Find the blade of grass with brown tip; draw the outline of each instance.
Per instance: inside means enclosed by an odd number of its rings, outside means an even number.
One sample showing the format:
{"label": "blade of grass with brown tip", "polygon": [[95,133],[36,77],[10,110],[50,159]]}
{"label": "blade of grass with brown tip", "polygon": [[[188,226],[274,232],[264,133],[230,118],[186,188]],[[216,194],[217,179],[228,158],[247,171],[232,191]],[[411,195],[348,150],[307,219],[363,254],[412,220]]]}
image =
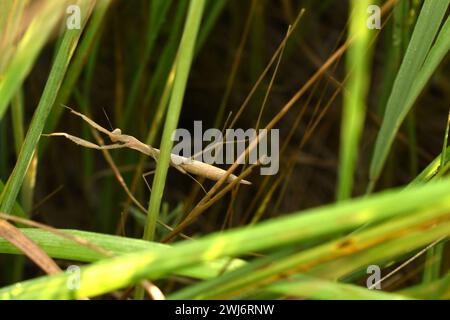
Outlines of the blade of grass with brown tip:
{"label": "blade of grass with brown tip", "polygon": [[53,260],[38,246],[30,239],[26,236],[17,228],[12,225],[8,222],[4,220],[0,220],[0,237],[4,238],[20,250],[34,262],[44,271],[49,274],[54,274],[60,272],[61,270]]}

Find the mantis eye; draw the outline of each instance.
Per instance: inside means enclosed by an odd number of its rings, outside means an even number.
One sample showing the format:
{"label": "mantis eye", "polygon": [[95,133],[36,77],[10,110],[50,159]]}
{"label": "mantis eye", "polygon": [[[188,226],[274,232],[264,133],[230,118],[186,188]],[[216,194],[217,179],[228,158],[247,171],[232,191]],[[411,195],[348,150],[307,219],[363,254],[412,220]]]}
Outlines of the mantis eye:
{"label": "mantis eye", "polygon": [[121,134],[121,129],[117,128],[113,130],[112,133],[114,134],[121,135],[122,133]]}

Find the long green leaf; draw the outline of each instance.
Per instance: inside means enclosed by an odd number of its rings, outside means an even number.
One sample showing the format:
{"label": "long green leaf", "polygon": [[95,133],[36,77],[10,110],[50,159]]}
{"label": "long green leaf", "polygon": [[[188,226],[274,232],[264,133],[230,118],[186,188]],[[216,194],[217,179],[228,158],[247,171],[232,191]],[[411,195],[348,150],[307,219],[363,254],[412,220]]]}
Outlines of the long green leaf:
{"label": "long green leaf", "polygon": [[69,276],[63,274],[26,281],[18,285],[0,290],[0,299],[18,298],[65,299],[99,295],[134,283],[144,278],[160,278],[180,269],[225,257],[237,256],[251,252],[266,250],[350,230],[370,222],[382,221],[389,218],[400,217],[418,210],[418,213],[434,209],[444,212],[450,210],[450,180],[446,179],[435,183],[399,191],[393,191],[375,196],[341,203],[337,205],[314,209],[261,223],[253,227],[233,230],[211,235],[195,241],[188,241],[174,245],[170,251],[164,252],[144,251],[104,260],[82,268],[81,272],[82,286],[76,290],[69,290],[65,284]]}
{"label": "long green leaf", "polygon": [[355,40],[347,52],[347,70],[349,77],[347,84],[347,89],[344,95],[344,104],[342,118],[340,148],[340,159],[339,176],[337,194],[337,199],[342,200],[350,198],[352,194],[353,183],[353,178],[356,164],[360,138],[362,133],[365,115],[366,103],[366,96],[370,81],[369,76],[371,53],[367,52],[370,47],[370,32],[367,26],[367,16],[366,12],[371,1],[367,0],[353,0],[351,3],[351,10],[349,34],[348,37]]}
{"label": "long green leaf", "polygon": [[[388,221],[384,223],[361,232],[352,234],[300,252],[294,252],[284,257],[278,254],[261,258],[234,271],[221,276],[184,289],[174,295],[178,299],[204,299],[231,298],[237,295],[258,290],[263,284],[270,284],[281,276],[287,276],[293,272],[308,272],[314,267],[327,262],[333,261],[343,256],[350,256],[389,242],[402,239],[408,242],[426,232],[432,233],[440,230],[433,239],[450,233],[450,216],[447,211],[437,207],[434,211],[427,211]],[[328,268],[328,274],[333,274],[334,270]],[[434,221],[445,221],[439,224]],[[436,227],[430,227],[435,223]]]}
{"label": "long green leaf", "polygon": [[372,290],[354,285],[332,282],[312,277],[302,275],[298,279],[281,281],[265,287],[265,290],[274,293],[296,297],[310,299],[333,300],[339,299],[340,300],[401,300],[410,299],[408,296],[395,293],[389,293],[378,290]]}
{"label": "long green leaf", "polygon": [[136,107],[136,103],[138,95],[138,91],[141,86],[143,77],[145,73],[149,60],[154,48],[162,26],[165,21],[170,5],[171,7],[172,0],[152,0],[150,3],[150,17],[147,29],[145,41],[145,45],[143,49],[142,58],[133,77],[129,90],[129,93],[126,101],[124,114],[122,123],[125,127],[127,125]]}
{"label": "long green leaf", "polygon": [[382,125],[377,137],[375,149],[371,162],[369,192],[373,189],[380,175],[388,154],[400,125],[427,82],[438,65],[450,48],[447,22],[430,53],[430,48],[438,32],[447,8],[449,4],[449,0],[426,0],[423,6],[413,33],[403,61],[396,79],[388,101]]}
{"label": "long green leaf", "polygon": [[[49,117],[45,127],[47,132],[53,132],[56,127],[63,112],[63,108],[60,108],[60,104],[66,104],[72,93],[90,53],[94,45],[95,41],[98,41],[100,30],[105,17],[111,3],[111,0],[99,0],[94,10],[80,42],[76,50],[69,66],[65,77],[55,102],[56,108],[53,109]],[[45,149],[46,142],[45,142],[41,151]]]}
{"label": "long green leaf", "polygon": [[191,1],[185,26],[178,53],[176,72],[171,98],[168,109],[161,143],[161,150],[153,183],[151,196],[148,211],[148,216],[144,234],[144,239],[149,240],[153,239],[158,217],[170,160],[170,156],[173,143],[172,136],[177,126],[190,70],[194,53],[196,40],[205,4],[205,0],[193,0]]}
{"label": "long green leaf", "polygon": [[[30,228],[22,228],[21,231],[43,249],[52,258],[69,260],[83,262],[95,262],[106,258],[102,253],[63,237],[45,230]],[[76,230],[57,230],[60,232],[77,237],[108,251],[116,255],[120,255],[134,253],[145,250],[164,253],[172,248],[167,245],[142,240],[82,231]],[[225,269],[232,270],[243,264],[243,261],[236,259],[230,262],[230,259],[223,259],[192,267],[176,271],[175,274],[199,279],[205,279],[215,277]],[[3,238],[0,238],[0,252],[10,254],[22,254],[19,250]]]}
{"label": "long green leaf", "polygon": [[11,60],[8,64],[0,81],[0,119],[2,119],[9,103],[20,87],[33,66],[35,60],[45,44],[60,18],[64,13],[68,2],[65,0],[59,1],[46,1],[43,11],[34,17],[21,40]]}
{"label": "long green leaf", "polygon": [[[4,190],[0,198],[0,211],[8,213],[10,212],[16,200],[19,191],[22,184],[43,130],[47,118],[53,106],[60,87],[72,55],[77,45],[82,29],[79,30],[75,29],[69,30],[68,28],[65,32],[56,57],[49,75],[45,88],[35,112],[31,123],[20,152],[17,162],[13,171],[9,178]],[[91,10],[89,9],[95,2],[84,0],[80,0],[81,11],[87,13],[82,16],[82,27],[86,22]],[[50,16],[58,16],[53,13]]]}
{"label": "long green leaf", "polygon": [[[274,294],[305,297],[315,299],[328,299],[334,297],[340,297],[340,299],[400,299],[405,297],[377,291],[371,291],[357,286],[333,282],[306,275],[299,275],[294,277],[295,281],[284,281],[265,287],[264,291]],[[30,228],[20,229],[24,234],[41,247],[47,254],[53,258],[84,262],[94,262],[106,258],[101,253],[45,230]],[[141,240],[74,230],[57,230],[72,236],[76,236],[96,245],[117,255],[136,252],[141,250],[164,251],[170,250],[171,246]],[[174,274],[199,279],[208,279],[216,277],[225,271],[229,272],[243,265],[243,261],[238,259],[223,259],[184,269],[176,270]],[[0,238],[0,252],[8,254],[22,254],[19,250],[4,239]]]}

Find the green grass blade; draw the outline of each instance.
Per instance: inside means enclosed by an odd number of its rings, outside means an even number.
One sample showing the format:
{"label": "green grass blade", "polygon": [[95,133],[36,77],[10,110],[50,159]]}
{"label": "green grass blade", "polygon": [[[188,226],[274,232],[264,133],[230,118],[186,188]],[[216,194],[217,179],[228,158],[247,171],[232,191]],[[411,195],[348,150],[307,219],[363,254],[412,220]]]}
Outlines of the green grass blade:
{"label": "green grass blade", "polygon": [[3,73],[6,65],[7,66],[15,51],[16,44],[14,43],[16,39],[15,38],[20,32],[19,28],[27,1],[25,0],[5,0],[0,3],[0,34],[2,35],[0,43],[0,51],[2,54],[0,57],[0,72]]}
{"label": "green grass blade", "polygon": [[412,86],[411,93],[408,97],[406,105],[412,106],[414,102],[420,94],[433,74],[436,69],[440,64],[446,56],[450,49],[450,17],[449,17],[442,28],[436,41],[431,49],[429,54],[424,64],[421,69],[419,74]]}
{"label": "green grass blade", "polygon": [[[238,294],[244,294],[258,290],[265,284],[269,284],[281,275],[288,275],[294,272],[308,272],[315,266],[335,260],[341,257],[352,257],[356,254],[375,248],[381,244],[386,244],[392,241],[401,240],[406,244],[413,243],[417,246],[412,239],[419,237],[424,233],[433,233],[433,240],[450,231],[450,223],[446,222],[437,225],[437,229],[428,227],[432,222],[440,219],[449,218],[448,212],[439,208],[433,211],[425,211],[385,222],[380,225],[358,233],[353,233],[346,237],[336,239],[307,250],[297,250],[284,257],[278,253],[273,255],[260,258],[234,271],[210,280],[189,287],[175,294],[176,299],[228,299],[234,297]],[[327,277],[331,278],[336,270],[328,269]]]}
{"label": "green grass blade", "polygon": [[[27,218],[27,216],[24,211],[18,203],[15,203],[12,210],[12,214],[18,216],[22,218]],[[3,191],[4,189],[4,184],[1,180],[0,182],[0,195]]]}
{"label": "green grass blade", "polygon": [[372,290],[354,285],[332,282],[304,275],[301,275],[293,281],[291,280],[281,281],[265,287],[264,289],[272,293],[277,293],[281,295],[287,295],[300,298],[326,300],[333,300],[337,299],[342,300],[400,300],[411,299],[407,296],[396,293],[389,293],[378,290]]}
{"label": "green grass blade", "polygon": [[[299,294],[303,297],[315,299],[329,299],[333,294],[343,299],[349,298],[358,299],[399,299],[404,297],[377,291],[372,291],[352,285],[332,282],[305,275],[295,276],[295,281],[276,283],[265,288],[264,291],[274,294],[295,296]],[[47,231],[33,228],[23,228],[22,232],[42,248],[47,254],[53,258],[84,262],[94,262],[106,258],[98,252]],[[157,252],[170,250],[171,246],[141,240],[75,230],[58,230],[67,234],[81,238],[117,255],[136,252],[143,250],[151,250]],[[235,259],[230,263],[230,259],[222,259],[193,267],[177,270],[175,274],[196,279],[208,279],[216,277],[224,271],[229,272],[243,265],[243,261]],[[0,252],[8,254],[22,254],[19,250],[0,237]]]}
{"label": "green grass blade", "polygon": [[367,27],[367,8],[372,2],[368,0],[353,0],[351,3],[351,10],[349,34],[348,37],[354,40],[353,45],[347,50],[347,71],[349,74],[347,89],[344,94],[344,104],[342,118],[340,148],[340,157],[339,176],[337,192],[337,197],[338,201],[350,198],[352,194],[354,174],[359,146],[359,143],[363,129],[366,105],[366,97],[370,81],[369,77],[370,71],[371,52],[367,52],[370,47],[370,31]]}
{"label": "green grass blade", "polygon": [[423,184],[432,180],[437,177],[442,170],[442,168],[444,168],[448,162],[443,164],[442,163],[442,158],[449,159],[450,155],[450,147],[448,147],[445,151],[445,156],[442,155],[442,153],[435,158],[409,185],[409,186],[413,186]]}
{"label": "green grass blade", "polygon": [[[11,106],[12,122],[14,139],[17,158],[19,156],[21,147],[23,143],[24,139],[24,102],[23,91],[20,89],[19,91],[13,99]],[[28,213],[31,211],[33,200],[34,192],[37,170],[37,159],[35,155],[28,169],[23,182],[21,190],[21,204],[24,211]]]}
{"label": "green grass blade", "polygon": [[[440,275],[445,243],[439,243],[428,251],[425,263],[425,267],[423,277],[423,282],[428,283],[432,282],[439,278]],[[450,123],[450,111],[448,115],[442,151],[441,154],[440,163],[444,164],[447,163],[446,156],[446,151],[448,144],[448,139]],[[444,174],[444,166],[440,166],[439,170],[439,174]]]}
{"label": "green grass blade", "polygon": [[[62,104],[67,104],[68,101],[75,87],[76,83],[79,78],[85,64],[96,42],[99,41],[100,30],[105,17],[111,3],[111,0],[98,0],[95,8],[83,34],[83,37],[78,45],[67,71],[66,75],[55,102],[56,108],[53,109],[49,117],[45,127],[45,132],[53,132],[57,125],[64,109],[58,107]],[[44,140],[40,153],[42,153],[48,143]]]}
{"label": "green grass blade", "polygon": [[[43,249],[47,254],[53,258],[84,262],[95,262],[106,258],[103,254],[73,241],[54,234],[48,231],[32,228],[22,228],[21,231]],[[69,235],[78,237],[109,251],[114,254],[119,255],[127,254],[145,250],[163,253],[172,248],[167,245],[136,239],[129,238],[76,230],[58,230]],[[235,259],[230,263],[230,259],[222,259],[193,267],[182,269],[176,272],[177,275],[201,279],[205,279],[215,277],[226,268],[231,271],[245,262]],[[18,249],[2,238],[0,238],[0,252],[10,254],[22,254]]]}
{"label": "green grass blade", "polygon": [[205,4],[205,0],[194,0],[191,1],[185,26],[178,53],[176,72],[172,93],[167,113],[161,144],[161,153],[158,162],[152,189],[148,212],[147,224],[144,233],[144,239],[149,240],[153,239],[158,217],[168,169],[170,160],[170,155],[173,143],[172,139],[172,135],[177,126],[187,82],[193,58],[196,40]]}
{"label": "green grass blade", "polygon": [[362,270],[365,272],[364,268],[371,264],[378,264],[380,267],[391,264],[393,260],[402,261],[406,258],[410,258],[412,252],[421,249],[440,238],[448,234],[448,225],[443,224],[434,230],[425,232],[421,232],[399,239],[388,242],[369,249],[351,256],[342,258],[319,266],[311,270],[311,274],[320,278],[336,281]]}
{"label": "green grass blade", "polygon": [[450,276],[448,273],[444,278],[428,283],[422,284],[408,288],[398,291],[399,294],[403,294],[419,299],[439,299],[446,300],[450,299]]}
{"label": "green grass blade", "polygon": [[[173,246],[171,251],[162,252],[144,251],[101,261],[82,268],[81,277],[83,283],[79,290],[71,291],[65,285],[68,275],[62,274],[21,282],[19,291],[17,286],[0,289],[0,298],[57,298],[62,299],[94,296],[132,284],[143,278],[160,278],[176,270],[225,257],[238,256],[249,252],[262,251],[332,234],[351,230],[369,222],[373,223],[395,217],[406,217],[412,219],[424,215],[424,209],[429,210],[435,209],[445,213],[450,209],[450,180],[445,179],[435,183],[399,191],[392,191],[382,194],[306,211],[261,223],[253,227],[233,230],[211,235],[195,241],[182,242]],[[364,234],[374,236],[371,229]],[[109,277],[112,272],[116,277]],[[399,224],[391,226],[398,228]],[[389,228],[388,222],[385,228]]]}
{"label": "green grass blade", "polygon": [[[20,87],[33,66],[36,59],[39,53],[43,47],[60,18],[65,12],[67,1],[63,0],[61,1],[46,1],[45,7],[31,22],[26,32],[18,45],[13,57],[5,69],[3,77],[0,82],[0,119],[2,119],[9,103]],[[62,14],[57,14],[59,12]]]}
{"label": "green grass blade", "polygon": [[407,22],[408,21],[409,1],[404,1],[402,0],[395,6],[393,14],[392,23],[386,27],[389,36],[387,37],[386,42],[387,52],[385,65],[383,71],[383,79],[380,86],[379,98],[377,104],[377,112],[380,118],[384,115],[385,109],[396,75],[401,64],[401,59],[408,43],[410,34]]}
{"label": "green grass blade", "polygon": [[[404,58],[387,104],[383,122],[376,141],[374,154],[371,161],[369,191],[373,189],[380,175],[395,136],[402,122],[433,72],[441,60],[442,52],[448,52],[448,28],[447,24],[441,32],[429,55],[429,51],[433,42],[437,35],[442,21],[449,4],[449,0],[426,0],[420,14]],[[443,39],[446,34],[447,39]]]}
{"label": "green grass blade", "polygon": [[[66,30],[51,70],[43,93],[36,110],[25,139],[15,167],[0,198],[0,210],[9,214],[16,200],[18,193],[23,182],[28,168],[31,162],[33,155],[42,133],[47,118],[54,104],[55,100],[71,58],[80,37],[82,30]],[[89,1],[83,0],[80,3],[82,12],[90,12],[89,7],[93,4]],[[89,14],[83,15],[83,26],[89,15]],[[58,16],[53,13],[52,16]]]}
{"label": "green grass blade", "polygon": [[24,138],[24,101],[23,92],[20,88],[18,92],[15,96],[12,101],[11,107],[11,111],[13,131],[14,141],[16,154],[18,157]]}
{"label": "green grass blade", "polygon": [[224,9],[229,0],[208,0],[208,13],[205,18],[205,20],[202,24],[202,27],[200,32],[198,38],[196,45],[196,55],[202,49],[211,32],[217,21]]}
{"label": "green grass blade", "polygon": [[443,258],[445,243],[439,243],[428,251],[426,255],[425,266],[422,282],[425,283],[430,283],[436,280],[440,277],[441,267]]}
{"label": "green grass blade", "polygon": [[143,49],[142,58],[133,77],[129,90],[129,93],[125,105],[125,109],[122,124],[123,126],[127,126],[129,120],[135,109],[139,90],[141,86],[143,77],[145,73],[149,60],[154,48],[162,26],[165,21],[167,14],[173,0],[153,0],[150,4],[150,11],[149,13],[150,17],[145,39],[145,45]]}
{"label": "green grass blade", "polygon": [[168,83],[173,83],[173,77],[171,74],[175,67],[175,58],[177,49],[181,36],[188,3],[186,2],[179,2],[175,13],[171,31],[169,38],[160,56],[158,63],[147,90],[147,92],[144,98],[144,108],[148,108],[153,103],[159,99],[159,102],[153,115],[152,123],[149,128],[146,140],[146,143],[153,145],[157,134],[160,130],[162,124],[162,120],[167,107],[167,103],[162,103],[164,93],[158,96],[159,92],[164,92],[168,85]]}

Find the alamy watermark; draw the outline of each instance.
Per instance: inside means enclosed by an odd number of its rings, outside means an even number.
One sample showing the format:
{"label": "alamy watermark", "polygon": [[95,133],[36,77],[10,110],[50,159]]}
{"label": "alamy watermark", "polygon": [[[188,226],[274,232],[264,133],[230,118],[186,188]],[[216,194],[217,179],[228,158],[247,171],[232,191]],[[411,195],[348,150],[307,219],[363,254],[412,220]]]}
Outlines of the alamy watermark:
{"label": "alamy watermark", "polygon": [[366,285],[368,289],[372,290],[374,289],[381,290],[381,270],[379,266],[377,265],[371,265],[367,267],[367,274],[370,274],[366,281]]}
{"label": "alamy watermark", "polygon": [[[231,165],[236,162],[239,164],[261,164],[260,171],[261,175],[274,175],[278,173],[279,167],[279,129],[274,129],[270,130],[264,129],[226,129],[223,135],[219,129],[211,128],[203,132],[202,121],[194,121],[194,130],[193,137],[188,129],[178,129],[173,133],[172,140],[176,143],[172,150],[173,154],[203,162],[212,165],[228,164]],[[244,157],[244,151],[250,146],[248,157]]]}
{"label": "alamy watermark", "polygon": [[80,30],[81,28],[81,10],[80,6],[76,5],[69,5],[66,9],[66,13],[69,15],[66,20],[66,25],[67,29],[72,30],[77,29],[75,30]]}
{"label": "alamy watermark", "polygon": [[372,5],[368,6],[367,11],[370,15],[368,19],[367,20],[367,28],[371,30],[375,29],[380,30],[381,28],[381,8],[377,5]]}
{"label": "alamy watermark", "polygon": [[76,290],[80,288],[81,284],[81,270],[79,266],[75,265],[71,265],[67,268],[66,272],[68,275],[67,282],[66,280],[66,285],[69,290]]}
{"label": "alamy watermark", "polygon": [[[80,30],[81,28],[81,9],[79,5],[69,5],[66,9],[66,13],[69,15],[66,20],[66,25],[67,29],[71,30],[75,29]],[[367,28],[371,30],[375,29],[380,30],[381,28],[381,8],[377,5],[369,5],[367,9],[367,13],[371,15],[367,18]]]}

